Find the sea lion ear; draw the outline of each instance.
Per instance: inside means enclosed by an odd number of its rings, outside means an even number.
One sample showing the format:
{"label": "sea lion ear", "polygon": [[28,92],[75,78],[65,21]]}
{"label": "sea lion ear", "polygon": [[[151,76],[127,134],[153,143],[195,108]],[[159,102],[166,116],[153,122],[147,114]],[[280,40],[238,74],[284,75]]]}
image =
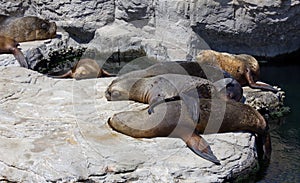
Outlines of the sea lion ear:
{"label": "sea lion ear", "polygon": [[228,84],[232,83],[234,79],[232,78],[224,78],[222,79],[221,79],[213,83],[213,84],[216,88],[219,93],[222,89],[223,89],[227,87]]}

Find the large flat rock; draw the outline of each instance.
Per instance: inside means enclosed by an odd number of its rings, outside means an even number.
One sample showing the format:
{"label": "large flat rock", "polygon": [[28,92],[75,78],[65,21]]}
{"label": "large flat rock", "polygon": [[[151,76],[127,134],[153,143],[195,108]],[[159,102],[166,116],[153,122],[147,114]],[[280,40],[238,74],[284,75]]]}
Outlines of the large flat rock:
{"label": "large flat rock", "polygon": [[199,157],[188,149],[183,141],[179,139],[164,138],[142,139],[135,139],[113,131],[107,124],[107,120],[115,113],[130,110],[139,110],[147,107],[147,105],[129,101],[123,101],[107,102],[104,96],[105,89],[114,78],[102,78],[77,81],[70,79],[62,79],[56,80],[26,69],[18,67],[0,67],[0,144],[0,181],[25,182],[80,182],[84,181],[109,182],[214,182],[220,182],[251,172],[257,165],[257,155],[255,145],[255,137],[249,133],[234,133],[203,135],[210,145],[215,154],[221,161],[220,167]]}

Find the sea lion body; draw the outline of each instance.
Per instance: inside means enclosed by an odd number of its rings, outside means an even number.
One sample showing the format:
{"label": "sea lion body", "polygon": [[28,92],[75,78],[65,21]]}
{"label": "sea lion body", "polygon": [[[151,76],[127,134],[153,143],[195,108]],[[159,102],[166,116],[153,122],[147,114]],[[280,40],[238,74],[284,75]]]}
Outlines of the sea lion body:
{"label": "sea lion body", "polygon": [[177,61],[175,62],[163,62],[157,63],[151,66],[144,69],[140,70],[133,71],[119,76],[117,80],[120,80],[126,78],[143,78],[155,76],[165,74],[177,74],[194,76],[199,77],[210,80],[210,81],[214,82],[223,78],[227,78],[231,77],[230,74],[217,67],[203,64],[200,64],[196,62],[181,61]]}
{"label": "sea lion body", "polygon": [[[134,71],[121,75],[116,79],[112,82],[114,83],[131,78],[147,78],[160,75],[167,74],[176,74],[193,76],[202,78],[207,79],[212,82],[216,82],[221,80],[225,78],[233,78],[228,73],[216,67],[206,65],[202,65],[195,62],[180,61],[176,62],[163,62],[155,64],[145,69],[141,70]],[[230,98],[234,100],[239,101],[242,97],[243,91],[240,84],[234,79],[226,86],[226,94],[229,96],[226,98]]]}
{"label": "sea lion body", "polygon": [[[268,126],[265,120],[256,110],[249,106],[238,102],[228,101],[225,104],[223,100],[200,99],[199,105],[200,111],[198,120],[195,121],[188,112],[190,107],[181,101],[173,101],[157,106],[157,112],[149,116],[147,110],[135,111],[128,111],[115,114],[108,120],[108,124],[115,130],[121,133],[137,138],[169,137],[175,137],[183,139],[191,150],[202,157],[217,164],[218,161],[211,151],[209,146],[199,133],[217,133],[228,132],[247,131],[256,133],[261,136],[268,137]],[[264,143],[267,154],[270,155],[271,150],[270,141]],[[212,114],[215,115],[217,120],[211,120],[209,119]],[[210,129],[206,130],[207,127],[212,125]]]}
{"label": "sea lion body", "polygon": [[241,54],[237,55],[209,50],[202,50],[198,55],[196,59],[199,63],[213,66],[218,67],[222,69],[227,72],[234,78],[243,86],[250,86],[251,88],[255,88],[277,92],[277,90],[271,86],[267,84],[260,84],[256,83],[259,79],[260,72],[260,68],[257,60],[253,57],[249,55],[245,54]]}
{"label": "sea lion body", "polygon": [[4,36],[9,37],[16,40],[17,42],[21,42],[37,40],[50,39],[56,37],[56,31],[57,27],[55,23],[32,16],[22,17],[11,17],[4,15],[0,15],[0,35]]}
{"label": "sea lion body", "polygon": [[106,77],[113,76],[101,68],[95,60],[86,58],[84,59],[80,59],[73,68],[69,71],[62,75],[56,76],[51,76],[54,78],[73,78],[77,80],[83,79],[87,79],[94,78],[103,77],[108,76]]}
{"label": "sea lion body", "polygon": [[[199,98],[221,98],[225,99],[227,95],[223,88],[225,88],[226,84],[220,84],[220,86],[216,86],[211,82],[209,80],[197,77],[185,75],[175,74],[165,74],[146,78],[131,78],[115,81],[110,84],[105,93],[106,98],[110,101],[123,100],[132,100],[144,103],[149,104],[149,113],[153,113],[155,106],[163,102],[181,99],[188,103],[194,103],[194,107],[195,106]],[[232,79],[226,78],[230,80]],[[194,116],[195,118],[198,116]]]}
{"label": "sea lion body", "polygon": [[21,67],[29,68],[28,67],[28,65],[26,59],[21,51],[19,50],[18,45],[19,45],[17,41],[11,38],[3,36],[0,36],[0,54],[13,54],[16,59],[19,63]]}

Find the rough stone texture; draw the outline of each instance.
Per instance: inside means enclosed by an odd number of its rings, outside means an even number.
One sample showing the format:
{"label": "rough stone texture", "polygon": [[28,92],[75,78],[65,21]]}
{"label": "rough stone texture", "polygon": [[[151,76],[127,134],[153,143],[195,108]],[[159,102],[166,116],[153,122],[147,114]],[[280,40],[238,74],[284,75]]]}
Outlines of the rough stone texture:
{"label": "rough stone texture", "polygon": [[[157,55],[165,60],[193,59],[200,49],[211,49],[233,53],[246,53],[258,56],[273,56],[291,52],[300,49],[300,0],[285,1],[281,0],[269,1],[251,0],[232,0],[222,1],[214,0],[210,1],[204,0],[189,1],[175,0],[101,0],[93,1],[75,0],[63,1],[57,0],[51,1],[41,0],[32,0],[18,1],[6,0],[0,5],[0,9],[4,14],[17,15],[36,15],[40,17],[51,19],[56,21],[58,25],[64,28],[77,43],[83,43],[87,44],[91,41],[93,42],[92,46],[105,49],[108,44],[99,40],[108,39],[110,40],[116,37],[121,36],[116,44],[120,47],[140,42],[143,47],[144,45],[148,55],[153,56]],[[113,32],[106,38],[98,37],[106,33],[105,27]],[[135,39],[128,39],[128,34],[121,31],[130,32],[134,35]],[[119,47],[111,47],[112,50],[117,50]],[[97,34],[94,32],[98,29]]]}
{"label": "rough stone texture", "polygon": [[221,160],[221,167],[216,165],[197,156],[188,149],[182,140],[169,138],[135,139],[115,132],[107,125],[107,121],[114,113],[129,110],[139,110],[147,105],[129,101],[107,102],[104,96],[105,89],[114,78],[105,78],[76,81],[71,79],[55,80],[29,70],[18,67],[0,67],[0,140],[0,181],[25,182],[80,182],[84,181],[109,182],[192,182],[220,182],[253,171],[257,166],[255,142],[254,136],[248,133],[232,133],[204,135],[204,137],[209,143],[216,156]]}

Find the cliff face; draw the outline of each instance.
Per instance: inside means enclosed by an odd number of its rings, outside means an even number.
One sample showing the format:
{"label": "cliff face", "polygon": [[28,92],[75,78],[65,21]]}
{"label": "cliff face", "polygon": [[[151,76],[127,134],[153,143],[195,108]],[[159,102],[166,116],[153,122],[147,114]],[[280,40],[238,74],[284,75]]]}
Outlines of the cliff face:
{"label": "cliff face", "polygon": [[35,15],[55,21],[66,30],[77,43],[90,43],[100,51],[106,49],[115,50],[119,48],[127,49],[132,45],[144,47],[149,56],[159,56],[165,60],[193,59],[200,49],[210,49],[235,53],[246,53],[258,56],[274,56],[294,51],[300,48],[300,0],[294,0],[255,1],[245,0],[220,1],[216,0],[207,1],[157,0],[148,1],[144,0],[97,0],[93,1],[75,0],[64,1],[54,0],[50,2],[43,0],[36,0],[14,1],[6,0],[0,5],[0,9],[4,14],[19,15]]}

